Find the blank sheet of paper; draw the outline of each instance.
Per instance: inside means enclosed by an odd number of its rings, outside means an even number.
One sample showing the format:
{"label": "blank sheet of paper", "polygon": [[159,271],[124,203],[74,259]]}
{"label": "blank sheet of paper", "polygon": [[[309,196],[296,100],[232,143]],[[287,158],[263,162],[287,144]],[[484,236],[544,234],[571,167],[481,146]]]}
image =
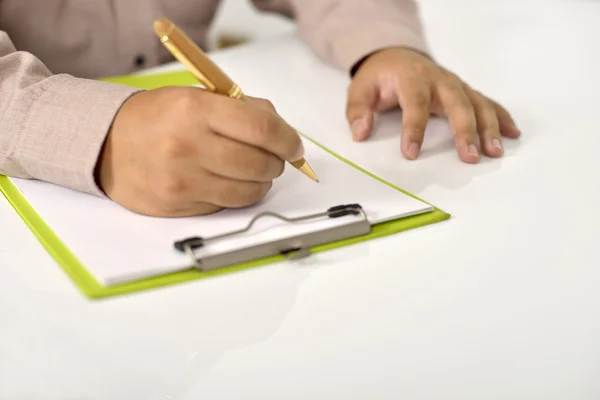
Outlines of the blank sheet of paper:
{"label": "blank sheet of paper", "polygon": [[[208,237],[244,228],[253,216],[262,211],[278,212],[290,217],[323,212],[333,206],[358,203],[364,208],[371,224],[432,211],[432,207],[384,184],[336,158],[309,141],[305,141],[306,159],[319,177],[320,182],[316,183],[288,164],[283,175],[275,181],[272,190],[262,202],[250,208],[227,210],[211,215],[176,219],[147,217],[135,214],[110,201],[42,182],[17,179],[11,179],[39,214],[97,280],[105,286],[187,269],[191,266],[189,258],[173,248],[174,241],[193,236]],[[291,225],[275,219],[269,219],[259,224],[248,234],[236,240],[226,240],[214,242],[199,250],[196,255],[201,258],[203,254],[226,252],[245,246],[260,244],[277,239],[308,233],[355,221],[351,217]]]}

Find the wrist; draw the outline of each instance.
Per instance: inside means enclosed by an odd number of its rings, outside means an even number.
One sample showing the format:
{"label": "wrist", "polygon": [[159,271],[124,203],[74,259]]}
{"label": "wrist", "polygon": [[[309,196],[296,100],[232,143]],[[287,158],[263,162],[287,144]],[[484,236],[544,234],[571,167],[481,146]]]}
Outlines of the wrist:
{"label": "wrist", "polygon": [[369,53],[363,57],[358,60],[352,67],[350,71],[351,78],[354,77],[363,66],[375,56],[387,51],[396,49],[396,50],[404,48],[398,46],[394,47],[388,47],[380,48]]}
{"label": "wrist", "polygon": [[350,75],[352,79],[366,63],[370,61],[376,56],[386,52],[391,51],[403,52],[407,55],[411,55],[413,56],[417,55],[425,58],[430,61],[435,62],[433,58],[429,55],[421,51],[408,47],[398,46],[393,47],[388,47],[379,49],[368,54],[360,59],[352,66],[350,70]]}
{"label": "wrist", "polygon": [[109,139],[111,135],[112,129],[112,125],[105,139],[103,142],[98,154],[93,174],[94,181],[98,190],[103,195],[108,197],[108,196],[104,187],[105,185],[105,178],[106,174],[104,172],[106,169],[106,160],[109,152],[107,148],[109,145]]}
{"label": "wrist", "polygon": [[365,62],[374,55],[383,50],[377,50],[366,55],[361,58],[355,63],[352,66],[350,70],[350,77],[353,78],[358,72]]}

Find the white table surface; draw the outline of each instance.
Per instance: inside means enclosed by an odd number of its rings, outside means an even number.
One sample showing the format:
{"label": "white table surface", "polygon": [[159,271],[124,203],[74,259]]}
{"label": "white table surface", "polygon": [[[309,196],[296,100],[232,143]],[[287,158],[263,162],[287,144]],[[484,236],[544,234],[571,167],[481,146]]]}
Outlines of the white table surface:
{"label": "white table surface", "polygon": [[[3,198],[0,203],[0,399],[319,399],[600,399],[600,257],[598,253],[600,232],[598,173],[600,169],[600,1],[554,0],[485,1],[477,0],[422,0],[430,42],[438,58],[476,87],[502,102],[513,112],[525,135],[517,142],[507,142],[507,157],[473,166],[458,162],[445,124],[433,123],[420,161],[406,162],[399,153],[398,115],[387,116],[372,142],[353,144],[345,127],[319,134],[319,141],[373,172],[453,214],[447,222],[323,254],[302,266],[278,265],[98,302],[86,300],[39,244]],[[346,80],[340,73],[321,66],[295,37],[282,37],[221,53],[214,58],[252,95],[268,96],[281,108],[299,107],[314,126],[327,119],[342,121]],[[291,97],[285,88],[299,90]]]}

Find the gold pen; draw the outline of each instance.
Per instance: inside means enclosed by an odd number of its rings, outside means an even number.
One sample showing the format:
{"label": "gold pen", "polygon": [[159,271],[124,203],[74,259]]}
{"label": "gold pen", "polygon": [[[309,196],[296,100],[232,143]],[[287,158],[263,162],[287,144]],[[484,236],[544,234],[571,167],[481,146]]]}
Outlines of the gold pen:
{"label": "gold pen", "polygon": [[[153,26],[155,32],[160,39],[162,43],[172,54],[181,63],[199,80],[202,85],[212,92],[238,99],[245,100],[246,98],[240,87],[231,80],[217,65],[213,63],[203,51],[183,32],[174,24],[169,20],[165,18],[161,18],[154,21]],[[289,163],[313,180],[318,182],[318,178],[307,162],[303,158]]]}

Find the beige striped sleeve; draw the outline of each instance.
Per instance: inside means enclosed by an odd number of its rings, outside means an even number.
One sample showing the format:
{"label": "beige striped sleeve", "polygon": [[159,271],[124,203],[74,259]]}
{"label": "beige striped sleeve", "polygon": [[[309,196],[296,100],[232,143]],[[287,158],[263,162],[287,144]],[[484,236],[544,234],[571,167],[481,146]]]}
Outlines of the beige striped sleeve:
{"label": "beige striped sleeve", "polygon": [[94,178],[94,172],[98,156],[115,115],[121,106],[137,90],[125,86],[83,79],[64,74],[53,75],[38,58],[29,53],[16,51],[6,32],[0,31],[0,174],[13,177],[43,180],[76,190],[102,196]]}
{"label": "beige striped sleeve", "polygon": [[254,5],[263,10],[276,12],[293,17],[297,21],[300,34],[303,38],[321,58],[336,66],[348,71],[359,61],[371,53],[387,47],[408,47],[425,54],[430,54],[425,38],[416,0],[253,0]]}

